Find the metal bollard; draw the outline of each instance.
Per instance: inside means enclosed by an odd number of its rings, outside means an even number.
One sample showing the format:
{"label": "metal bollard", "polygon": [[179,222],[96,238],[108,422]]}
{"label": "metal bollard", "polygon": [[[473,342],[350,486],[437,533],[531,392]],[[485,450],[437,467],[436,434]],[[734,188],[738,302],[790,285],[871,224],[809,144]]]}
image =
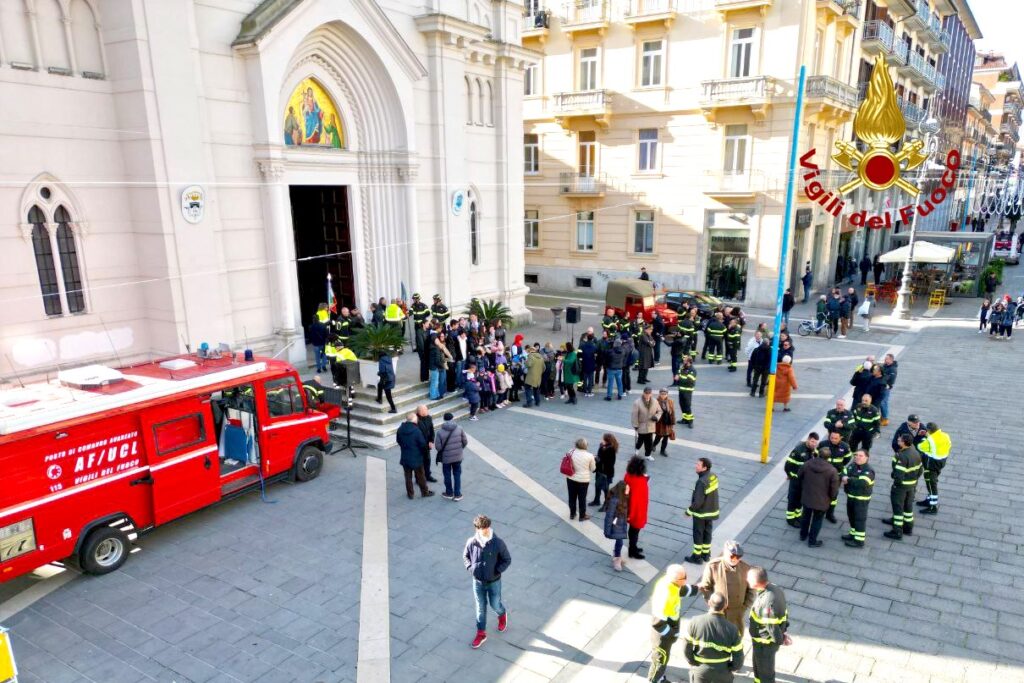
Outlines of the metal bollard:
{"label": "metal bollard", "polygon": [[562,329],[561,318],[564,309],[560,307],[552,307],[550,309],[553,315],[553,324],[552,331],[559,331]]}

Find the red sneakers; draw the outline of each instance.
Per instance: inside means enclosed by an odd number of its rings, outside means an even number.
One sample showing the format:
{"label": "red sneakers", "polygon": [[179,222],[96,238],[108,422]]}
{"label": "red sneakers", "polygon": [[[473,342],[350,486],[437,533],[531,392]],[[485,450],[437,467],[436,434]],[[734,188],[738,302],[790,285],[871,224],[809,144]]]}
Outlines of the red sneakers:
{"label": "red sneakers", "polygon": [[499,632],[503,632],[506,631],[508,622],[508,614],[506,610],[506,613],[498,616],[497,622],[498,626],[497,627]]}
{"label": "red sneakers", "polygon": [[479,648],[486,640],[487,636],[486,632],[481,630],[477,632],[476,636],[471,644],[472,648],[475,649]]}

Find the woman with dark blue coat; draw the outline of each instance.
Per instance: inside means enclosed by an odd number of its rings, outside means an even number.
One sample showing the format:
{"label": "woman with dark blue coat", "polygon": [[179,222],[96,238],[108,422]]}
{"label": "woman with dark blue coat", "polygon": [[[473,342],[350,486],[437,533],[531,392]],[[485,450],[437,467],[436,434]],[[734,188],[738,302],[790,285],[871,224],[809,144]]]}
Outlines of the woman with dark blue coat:
{"label": "woman with dark blue coat", "polygon": [[615,541],[612,564],[615,571],[622,571],[623,565],[621,557],[621,552],[624,540],[628,537],[628,514],[629,510],[628,487],[624,481],[620,481],[611,488],[607,495],[606,501],[607,507],[604,523],[604,536]]}
{"label": "woman with dark blue coat", "polygon": [[378,363],[378,377],[376,403],[382,404],[382,392],[386,397],[390,407],[389,413],[393,414],[397,412],[392,396],[392,390],[395,384],[395,373],[393,363],[389,354],[386,351],[381,353]]}

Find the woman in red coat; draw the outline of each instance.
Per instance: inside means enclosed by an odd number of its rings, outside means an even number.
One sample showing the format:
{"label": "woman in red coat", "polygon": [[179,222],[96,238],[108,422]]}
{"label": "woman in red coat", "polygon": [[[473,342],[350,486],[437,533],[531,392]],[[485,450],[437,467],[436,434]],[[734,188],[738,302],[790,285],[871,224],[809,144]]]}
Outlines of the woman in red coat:
{"label": "woman in red coat", "polygon": [[642,549],[638,545],[638,538],[640,530],[645,527],[647,521],[649,497],[649,483],[646,471],[646,462],[643,457],[633,456],[627,466],[624,480],[630,490],[628,520],[629,525],[628,534],[628,557],[636,559],[645,559]]}

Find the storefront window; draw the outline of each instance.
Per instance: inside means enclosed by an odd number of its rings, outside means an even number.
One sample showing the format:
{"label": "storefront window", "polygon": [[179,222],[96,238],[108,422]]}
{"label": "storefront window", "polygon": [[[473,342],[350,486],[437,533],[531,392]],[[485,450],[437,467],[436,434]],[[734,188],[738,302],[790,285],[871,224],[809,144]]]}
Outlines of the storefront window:
{"label": "storefront window", "polygon": [[744,300],[745,292],[748,264],[749,229],[710,229],[705,289],[714,295],[722,298]]}

